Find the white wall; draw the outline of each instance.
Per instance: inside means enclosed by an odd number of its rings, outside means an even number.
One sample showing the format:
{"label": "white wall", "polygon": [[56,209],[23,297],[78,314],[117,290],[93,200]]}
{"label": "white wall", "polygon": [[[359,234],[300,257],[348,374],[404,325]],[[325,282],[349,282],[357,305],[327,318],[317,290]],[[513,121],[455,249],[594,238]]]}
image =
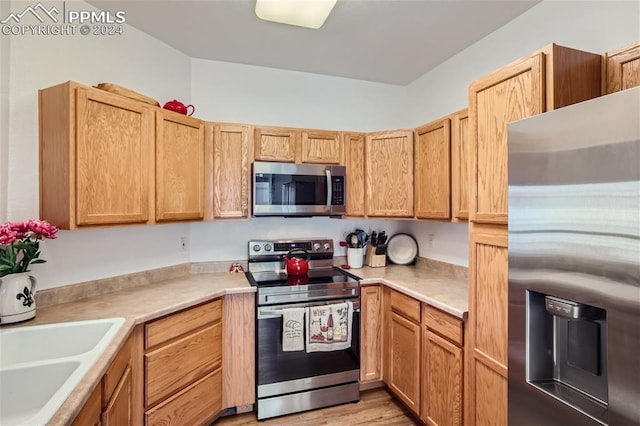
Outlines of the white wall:
{"label": "white wall", "polygon": [[335,256],[346,256],[346,248],[336,246],[340,240],[344,241],[347,234],[357,229],[363,229],[369,233],[374,230],[379,231],[385,230],[388,236],[400,232],[408,232],[410,227],[410,221],[381,220],[332,219],[327,217],[301,218],[265,218],[252,218],[251,221],[231,222],[195,223],[191,225],[191,260],[195,262],[217,260],[230,260],[247,259],[248,253],[248,241],[260,239],[307,238],[329,238],[334,240]]}
{"label": "white wall", "polygon": [[392,129],[402,121],[407,88],[400,86],[306,73],[208,60],[194,59],[192,63],[192,99],[197,109],[196,115],[217,121],[336,130],[369,131]]}
{"label": "white wall", "polygon": [[[9,96],[8,185],[6,193],[8,209],[7,218],[16,222],[38,217],[38,116],[37,93],[39,89],[70,80],[89,85],[105,82],[112,82],[135,90],[163,102],[175,98],[189,101],[191,85],[190,80],[190,58],[132,27],[125,26],[123,35],[105,36],[90,35],[50,36],[35,36],[29,35],[11,36],[10,65],[11,92]],[[98,230],[62,232],[57,240],[48,240],[43,243],[43,258],[47,260],[46,264],[33,266],[32,272],[38,279],[41,289],[180,263],[188,260],[189,253],[178,251],[179,236],[188,236],[189,224],[177,224],[150,227],[139,226]],[[88,10],[92,7],[83,2],[66,1],[66,10]],[[15,1],[10,4],[12,12],[20,12],[32,2]],[[56,2],[46,2],[48,6]]]}
{"label": "white wall", "polygon": [[[10,37],[0,37],[0,223],[5,222],[7,215],[8,154],[9,144],[9,119],[10,71],[9,67],[10,49]],[[3,17],[10,13],[9,2],[0,2],[0,17]]]}
{"label": "white wall", "polygon": [[[466,107],[468,102],[468,83],[552,42],[560,45],[597,53],[603,53],[626,45],[640,39],[640,1],[563,1],[547,0],[539,4],[421,77],[408,86],[408,97],[404,120],[399,126],[414,127],[434,120]],[[418,239],[421,255],[435,259],[461,265],[468,265],[467,235],[464,231],[465,225],[429,222],[413,224],[411,229]],[[428,245],[428,234],[434,235],[432,245]]]}

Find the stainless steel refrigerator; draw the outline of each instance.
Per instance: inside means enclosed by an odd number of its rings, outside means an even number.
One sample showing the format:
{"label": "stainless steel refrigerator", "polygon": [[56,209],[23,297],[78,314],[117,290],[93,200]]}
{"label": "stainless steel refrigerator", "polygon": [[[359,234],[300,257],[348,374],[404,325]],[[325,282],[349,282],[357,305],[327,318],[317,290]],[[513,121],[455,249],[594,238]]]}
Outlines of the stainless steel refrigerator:
{"label": "stainless steel refrigerator", "polygon": [[509,231],[508,418],[511,426],[631,425],[640,425],[640,88],[634,88],[588,101],[513,123],[508,126]]}

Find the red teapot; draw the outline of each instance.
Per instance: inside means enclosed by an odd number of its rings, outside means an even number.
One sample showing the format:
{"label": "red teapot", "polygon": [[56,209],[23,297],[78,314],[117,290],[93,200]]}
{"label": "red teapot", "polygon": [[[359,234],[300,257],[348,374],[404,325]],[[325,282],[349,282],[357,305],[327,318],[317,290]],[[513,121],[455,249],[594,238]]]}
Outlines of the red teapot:
{"label": "red teapot", "polygon": [[[309,254],[306,250],[302,249],[297,249],[293,248],[295,249],[291,249],[283,259],[285,263],[286,271],[287,275],[306,275],[308,272],[308,268]],[[302,254],[304,258],[300,257]]]}
{"label": "red teapot", "polygon": [[[182,103],[174,99],[174,100],[168,102],[162,107],[165,109],[173,111],[182,114],[190,116],[195,112],[195,107],[192,105],[188,105],[186,106]],[[187,113],[189,108],[192,108],[191,113]]]}

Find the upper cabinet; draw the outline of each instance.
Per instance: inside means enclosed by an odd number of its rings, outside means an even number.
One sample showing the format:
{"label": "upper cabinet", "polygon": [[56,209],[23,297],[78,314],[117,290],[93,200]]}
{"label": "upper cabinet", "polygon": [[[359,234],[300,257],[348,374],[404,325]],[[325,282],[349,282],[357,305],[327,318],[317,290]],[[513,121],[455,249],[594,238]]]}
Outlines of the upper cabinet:
{"label": "upper cabinet", "polygon": [[69,82],[39,91],[40,137],[40,217],[63,229],[72,229],[84,226],[112,224],[147,223],[153,219],[150,205],[152,201],[154,149],[154,115],[151,109],[141,103],[95,89]]}
{"label": "upper cabinet", "polygon": [[254,131],[254,160],[259,161],[290,162],[296,162],[297,151],[297,147],[300,136],[299,132],[294,129],[269,127],[256,127]]}
{"label": "upper cabinet", "polygon": [[419,219],[443,219],[448,220],[450,216],[451,187],[450,182],[450,144],[451,140],[450,119],[446,118],[431,123],[416,129],[414,133],[415,167],[415,216]]}
{"label": "upper cabinet", "polygon": [[343,164],[343,147],[342,140],[338,132],[326,131],[303,130],[301,133],[301,163],[308,163],[333,164]]}
{"label": "upper cabinet", "polygon": [[204,216],[204,123],[199,120],[167,110],[157,110],[156,118],[156,220],[160,221],[175,220],[201,220]]}
{"label": "upper cabinet", "polygon": [[363,217],[365,214],[365,135],[361,133],[343,133],[342,138],[344,143],[347,187],[346,208],[347,216],[354,217]]}
{"label": "upper cabinet", "polygon": [[403,130],[399,131],[373,133],[367,134],[365,147],[366,181],[366,214],[370,217],[414,217],[414,198],[413,135],[412,131]]}
{"label": "upper cabinet", "polygon": [[68,82],[39,91],[40,137],[40,217],[63,229],[73,229],[86,226],[146,223],[168,220],[201,219],[203,215],[204,131],[201,122],[130,99],[72,82]]}
{"label": "upper cabinet", "polygon": [[251,126],[239,124],[227,124],[207,123],[207,149],[208,165],[207,188],[206,195],[212,199],[207,201],[207,205],[212,207],[206,214],[206,219],[248,218],[250,214],[250,178],[249,155],[251,143]]}
{"label": "upper cabinet", "polygon": [[473,82],[469,88],[470,139],[472,148],[472,174],[470,220],[476,222],[507,224],[507,123],[596,97],[600,95],[601,56],[551,44],[541,51],[519,60]]}
{"label": "upper cabinet", "polygon": [[468,110],[466,109],[452,115],[451,148],[451,179],[452,195],[451,202],[452,214],[451,212],[452,221],[456,222],[468,220],[469,214],[469,194],[471,157],[470,155],[469,130],[469,121]]}
{"label": "upper cabinet", "polygon": [[605,93],[608,94],[640,85],[640,41],[633,44],[617,50],[605,54],[605,69],[603,83]]}
{"label": "upper cabinet", "polygon": [[290,128],[266,127],[256,127],[254,131],[254,161],[261,161],[285,162],[298,163],[335,164],[343,164],[343,147],[339,132],[316,130],[310,130]]}

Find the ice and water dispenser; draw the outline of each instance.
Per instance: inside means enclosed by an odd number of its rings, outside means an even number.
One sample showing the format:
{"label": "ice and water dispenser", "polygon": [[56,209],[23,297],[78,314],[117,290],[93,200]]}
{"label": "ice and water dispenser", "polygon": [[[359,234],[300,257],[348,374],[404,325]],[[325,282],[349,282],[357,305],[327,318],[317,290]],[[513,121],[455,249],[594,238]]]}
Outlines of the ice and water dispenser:
{"label": "ice and water dispenser", "polygon": [[528,290],[527,295],[527,331],[526,378],[528,383],[577,409],[595,419],[605,423],[607,416],[608,394],[607,365],[607,324],[606,311],[600,308]]}

